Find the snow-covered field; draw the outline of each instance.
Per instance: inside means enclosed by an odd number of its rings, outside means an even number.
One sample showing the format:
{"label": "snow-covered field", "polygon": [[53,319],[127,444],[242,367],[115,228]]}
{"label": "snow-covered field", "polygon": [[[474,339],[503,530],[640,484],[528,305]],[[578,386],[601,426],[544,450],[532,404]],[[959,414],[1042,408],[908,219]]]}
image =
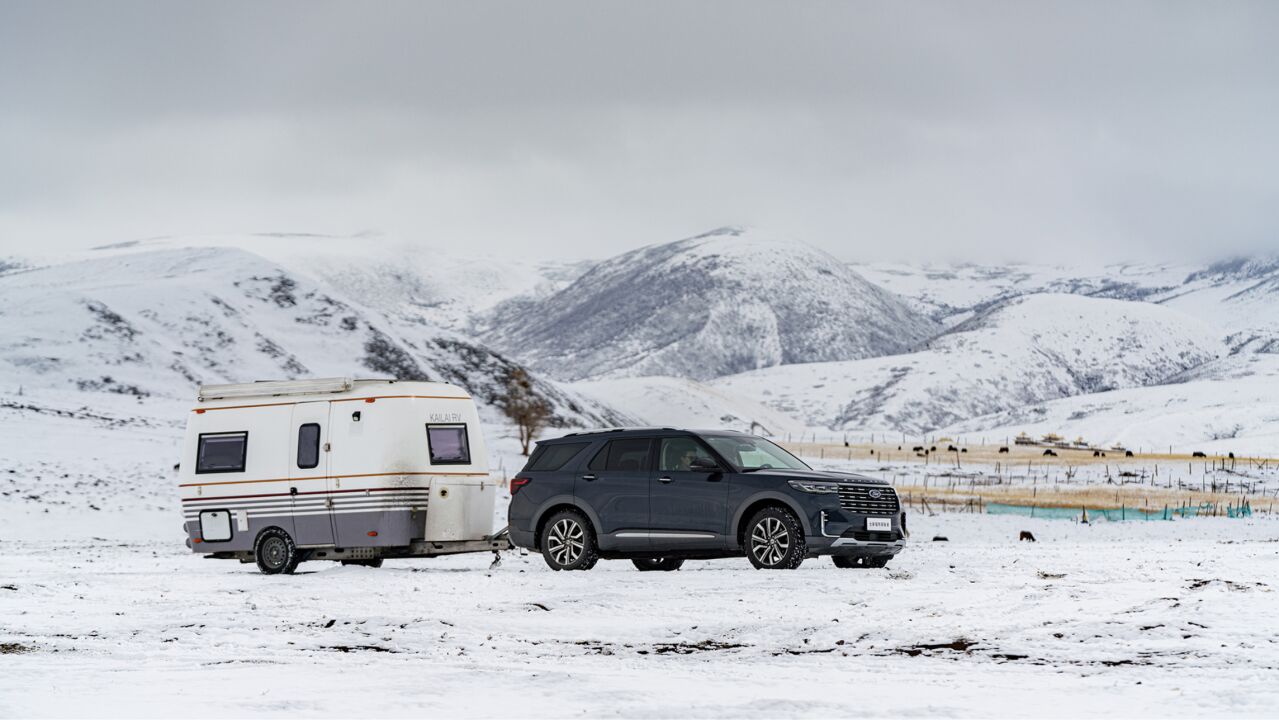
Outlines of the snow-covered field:
{"label": "snow-covered field", "polygon": [[[172,541],[72,543],[0,539],[0,712],[1,716],[226,717],[257,715],[752,717],[879,715],[906,716],[1272,716],[1279,698],[1279,637],[1272,618],[1279,579],[1279,523],[1265,520],[1152,522],[1091,526],[990,516],[916,517],[913,544],[886,570],[838,570],[826,560],[810,560],[796,573],[755,572],[744,560],[691,562],[677,573],[638,573],[626,562],[605,562],[589,573],[551,573],[538,557],[511,553],[491,572],[485,554],[427,561],[390,561],[380,570],[309,563],[292,577],[261,577],[251,566],[195,559]],[[1039,543],[1017,542],[1021,529],[1033,530]]]}
{"label": "snow-covered field", "polygon": [[[605,562],[589,573],[551,574],[539,557],[509,553],[496,570],[484,554],[425,561],[390,561],[381,570],[308,563],[296,577],[263,577],[252,566],[199,560],[183,548],[173,468],[188,398],[197,382],[324,374],[429,375],[463,384],[481,399],[494,477],[507,478],[523,463],[494,403],[505,377],[531,358],[497,354],[502,336],[579,278],[583,265],[508,261],[468,274],[474,258],[352,262],[323,242],[309,261],[286,238],[173,241],[95,251],[78,258],[17,263],[3,272],[0,415],[0,716],[436,715],[441,716],[1041,716],[1120,715],[1271,716],[1279,705],[1279,636],[1272,616],[1279,579],[1279,522],[1268,512],[1243,520],[1210,519],[1084,525],[1005,516],[912,514],[913,544],[885,570],[846,571],[812,559],[795,573],[757,573],[743,560],[690,562],[677,573],[638,573],[626,562]],[[1247,456],[1273,457],[1279,418],[1276,306],[1279,260],[1184,268],[1108,268],[1082,274],[1061,268],[846,269],[825,256],[800,263],[739,262],[757,246],[749,239],[660,266],[672,307],[706,308],[709,322],[682,327],[674,346],[656,310],[653,336],[618,340],[616,324],[582,325],[598,368],[680,372],[684,377],[620,377],[582,372],[535,374],[538,389],[564,421],[587,425],[627,422],[748,429],[801,438],[797,450],[821,467],[888,476],[910,488],[996,481],[1040,488],[1127,483],[1153,488],[1231,481],[1273,499],[1276,470]],[[1065,468],[1014,455],[916,455],[901,432],[1004,442],[1021,430],[1133,447],[1239,453],[1242,469],[1207,471],[1211,458],[1132,468],[1108,461]],[[784,336],[791,311],[857,326],[830,363],[795,364],[780,349],[830,345],[821,327]],[[636,269],[594,295],[646,317],[655,292]],[[890,320],[868,345],[846,298],[880,298]],[[918,348],[913,331],[883,342],[883,328],[947,330]],[[762,369],[711,378],[686,360],[723,359],[721,370]],[[673,243],[609,262],[674,254],[688,243]],[[1032,530],[1040,542],[1017,542],[1020,530]],[[794,296],[758,289],[814,289]]]}

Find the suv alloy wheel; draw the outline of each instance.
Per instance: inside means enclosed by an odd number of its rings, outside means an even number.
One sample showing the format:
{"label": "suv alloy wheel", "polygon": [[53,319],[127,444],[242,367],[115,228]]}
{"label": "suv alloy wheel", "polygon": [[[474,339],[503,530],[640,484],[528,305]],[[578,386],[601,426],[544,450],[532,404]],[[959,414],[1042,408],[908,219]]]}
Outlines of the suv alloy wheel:
{"label": "suv alloy wheel", "polygon": [[797,569],[803,561],[807,552],[807,548],[802,526],[790,510],[775,506],[765,508],[756,513],[747,524],[744,541],[747,555],[755,569]]}
{"label": "suv alloy wheel", "polygon": [[587,570],[593,567],[598,560],[598,551],[593,530],[588,520],[577,510],[564,510],[554,514],[546,523],[541,543],[543,556],[549,567],[555,571],[566,570]]}

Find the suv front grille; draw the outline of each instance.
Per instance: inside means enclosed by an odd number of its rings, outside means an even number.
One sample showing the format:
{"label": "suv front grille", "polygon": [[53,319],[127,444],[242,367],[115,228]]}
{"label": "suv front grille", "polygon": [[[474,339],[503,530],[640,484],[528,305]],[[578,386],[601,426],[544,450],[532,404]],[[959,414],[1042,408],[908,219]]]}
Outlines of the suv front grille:
{"label": "suv front grille", "polygon": [[[899,503],[894,488],[886,486],[841,485],[839,491],[840,506],[844,510],[863,514],[876,515],[892,515],[897,513],[899,509]],[[870,493],[876,493],[880,497],[873,497]]]}

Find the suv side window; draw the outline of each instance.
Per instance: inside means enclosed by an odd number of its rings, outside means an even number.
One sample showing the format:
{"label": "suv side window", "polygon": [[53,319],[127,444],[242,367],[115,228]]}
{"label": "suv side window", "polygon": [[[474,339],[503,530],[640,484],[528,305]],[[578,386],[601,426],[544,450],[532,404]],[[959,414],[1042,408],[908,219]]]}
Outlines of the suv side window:
{"label": "suv side window", "polygon": [[649,453],[652,441],[646,437],[635,439],[619,439],[610,441],[589,463],[589,469],[597,471],[643,471],[649,469]]}
{"label": "suv side window", "polygon": [[697,458],[703,458],[712,462],[716,462],[701,444],[691,437],[662,438],[659,456],[659,469],[663,472],[678,472],[691,471],[691,462]]}
{"label": "suv side window", "polygon": [[528,471],[555,471],[560,469],[591,443],[581,442],[579,443],[566,443],[550,445],[539,445],[530,458],[524,470]]}

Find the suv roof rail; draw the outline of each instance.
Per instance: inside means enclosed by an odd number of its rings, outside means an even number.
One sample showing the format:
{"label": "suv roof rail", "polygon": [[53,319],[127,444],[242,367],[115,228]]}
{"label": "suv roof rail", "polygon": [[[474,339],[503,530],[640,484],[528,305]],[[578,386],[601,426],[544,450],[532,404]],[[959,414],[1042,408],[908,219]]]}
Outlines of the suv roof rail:
{"label": "suv roof rail", "polygon": [[682,431],[682,429],[668,426],[633,426],[627,427],[614,427],[593,429],[571,432],[566,434],[565,437],[587,435],[633,431]]}

